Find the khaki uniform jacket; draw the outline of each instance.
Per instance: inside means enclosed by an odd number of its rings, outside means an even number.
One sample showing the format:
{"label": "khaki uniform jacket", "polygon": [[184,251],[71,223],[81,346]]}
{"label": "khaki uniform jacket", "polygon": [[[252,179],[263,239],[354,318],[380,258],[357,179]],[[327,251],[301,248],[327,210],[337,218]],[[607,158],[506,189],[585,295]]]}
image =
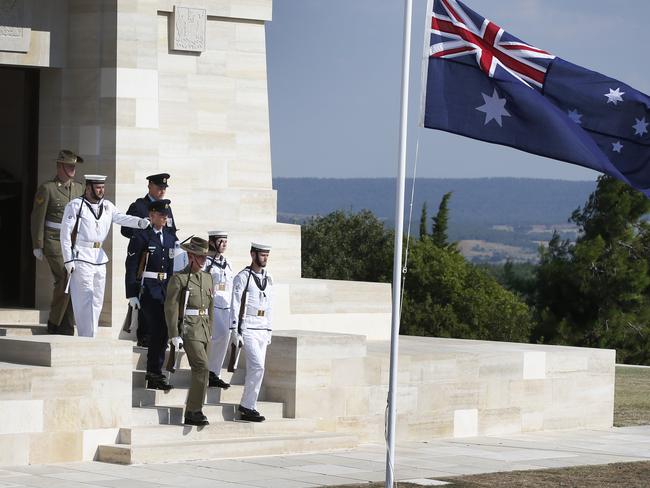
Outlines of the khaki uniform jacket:
{"label": "khaki uniform jacket", "polygon": [[[183,270],[171,276],[167,289],[167,294],[165,302],[165,317],[168,329],[168,337],[171,338],[180,335],[184,340],[193,340],[208,343],[212,335],[213,313],[212,278],[209,273],[202,271],[191,273],[189,266]],[[186,284],[188,286],[189,296],[186,309],[191,310],[201,310],[203,314],[199,315],[186,315],[183,319],[179,335],[178,324],[179,315],[182,311],[184,301]]]}
{"label": "khaki uniform jacket", "polygon": [[46,220],[58,225],[62,222],[65,206],[72,200],[84,194],[84,186],[80,183],[73,180],[67,188],[55,177],[52,181],[45,182],[39,187],[35,196],[31,219],[31,230],[33,249],[43,249],[44,255],[61,255],[60,235],[60,229],[50,227],[45,225]]}

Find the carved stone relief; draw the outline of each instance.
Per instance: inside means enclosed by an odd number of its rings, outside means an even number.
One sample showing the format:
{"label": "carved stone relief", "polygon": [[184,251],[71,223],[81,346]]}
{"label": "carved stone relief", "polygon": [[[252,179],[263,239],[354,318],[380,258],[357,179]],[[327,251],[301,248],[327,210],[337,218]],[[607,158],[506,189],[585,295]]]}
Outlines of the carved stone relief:
{"label": "carved stone relief", "polygon": [[31,32],[31,28],[28,27],[27,11],[24,0],[0,0],[0,51],[25,52],[29,51]]}
{"label": "carved stone relief", "polygon": [[171,49],[175,50],[195,52],[202,52],[206,50],[206,31],[207,11],[204,9],[178,6],[174,6],[174,10],[171,16]]}

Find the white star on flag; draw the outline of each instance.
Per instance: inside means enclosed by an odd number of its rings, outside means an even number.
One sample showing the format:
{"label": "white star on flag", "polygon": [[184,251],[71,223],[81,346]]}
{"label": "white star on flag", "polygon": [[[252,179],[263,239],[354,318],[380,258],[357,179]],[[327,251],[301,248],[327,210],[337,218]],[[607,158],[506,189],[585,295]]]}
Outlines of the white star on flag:
{"label": "white star on flag", "polygon": [[581,117],[584,115],[579,113],[577,109],[573,109],[568,111],[568,117],[572,120],[577,124],[581,124]]}
{"label": "white star on flag", "polygon": [[496,89],[494,89],[492,97],[482,93],[485,104],[476,108],[476,110],[485,113],[485,120],[484,125],[487,125],[491,120],[495,120],[500,127],[502,127],[502,116],[511,116],[506,109],[505,111],[506,98],[500,99]]}
{"label": "white star on flag", "polygon": [[616,106],[618,102],[623,102],[622,94],[623,95],[626,93],[620,91],[620,87],[619,87],[615,90],[609,89],[609,93],[603,95],[608,99],[606,103],[612,103]]}
{"label": "white star on flag", "polygon": [[618,142],[612,143],[612,149],[614,152],[621,153],[622,147],[623,149],[623,144],[620,143],[620,141],[616,141]]}
{"label": "white star on flag", "polygon": [[631,127],[633,127],[635,131],[635,135],[643,136],[644,134],[648,132],[647,127],[649,125],[648,121],[647,123],[644,116],[642,119],[636,119],[635,117],[636,124]]}

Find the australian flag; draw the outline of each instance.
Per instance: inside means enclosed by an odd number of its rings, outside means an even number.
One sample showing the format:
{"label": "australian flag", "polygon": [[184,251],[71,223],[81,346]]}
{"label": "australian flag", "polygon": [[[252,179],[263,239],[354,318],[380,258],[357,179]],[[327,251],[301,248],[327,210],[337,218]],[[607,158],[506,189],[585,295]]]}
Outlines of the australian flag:
{"label": "australian flag", "polygon": [[434,0],[430,26],[430,41],[424,127],[442,130],[576,164],[613,176],[650,196],[650,97],[617,80],[573,64],[518,39],[456,0]]}

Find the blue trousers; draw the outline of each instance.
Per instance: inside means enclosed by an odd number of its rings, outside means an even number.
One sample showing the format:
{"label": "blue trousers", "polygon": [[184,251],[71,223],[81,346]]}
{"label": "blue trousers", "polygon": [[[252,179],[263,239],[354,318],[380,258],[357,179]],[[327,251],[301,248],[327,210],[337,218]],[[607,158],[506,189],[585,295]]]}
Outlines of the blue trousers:
{"label": "blue trousers", "polygon": [[142,323],[150,338],[147,356],[147,372],[158,374],[162,374],[162,369],[165,357],[165,351],[167,347],[168,336],[164,313],[164,302],[152,298],[145,290],[140,300],[141,306],[138,319],[138,329]]}

